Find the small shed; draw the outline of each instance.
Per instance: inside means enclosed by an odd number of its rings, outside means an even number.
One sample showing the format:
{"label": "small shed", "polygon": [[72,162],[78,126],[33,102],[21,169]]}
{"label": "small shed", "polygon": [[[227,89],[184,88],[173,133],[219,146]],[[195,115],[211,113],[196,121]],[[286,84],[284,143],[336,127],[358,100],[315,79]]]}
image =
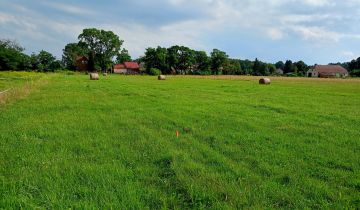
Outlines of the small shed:
{"label": "small shed", "polygon": [[138,63],[136,62],[125,62],[122,64],[115,64],[113,67],[113,72],[119,74],[139,74],[140,72],[140,67]]}

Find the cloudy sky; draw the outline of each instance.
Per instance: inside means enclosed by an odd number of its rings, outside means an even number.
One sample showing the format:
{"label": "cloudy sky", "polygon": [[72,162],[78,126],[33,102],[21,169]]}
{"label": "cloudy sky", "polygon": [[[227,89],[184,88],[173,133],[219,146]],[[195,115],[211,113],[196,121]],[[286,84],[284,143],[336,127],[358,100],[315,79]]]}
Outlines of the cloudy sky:
{"label": "cloudy sky", "polygon": [[259,58],[263,61],[272,62],[289,59],[296,61],[303,60],[309,64],[325,64],[330,62],[347,61],[360,56],[360,0],[140,0],[71,0],[0,0],[0,38],[8,38],[15,39],[25,47],[27,53],[36,52],[42,49],[49,51],[60,58],[64,47],[67,43],[76,41],[83,28],[93,27],[112,30],[124,40],[124,47],[128,49],[131,55],[136,58],[144,53],[145,48],[159,46],[184,45],[199,50],[210,52],[214,47],[227,52],[232,58],[251,59]]}

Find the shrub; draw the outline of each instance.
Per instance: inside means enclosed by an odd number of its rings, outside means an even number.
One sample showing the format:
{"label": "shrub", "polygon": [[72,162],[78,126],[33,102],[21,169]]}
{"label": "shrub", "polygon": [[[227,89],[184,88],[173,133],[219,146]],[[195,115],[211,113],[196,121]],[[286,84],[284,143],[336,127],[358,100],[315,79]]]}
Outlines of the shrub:
{"label": "shrub", "polygon": [[352,75],[350,76],[356,77],[360,77],[360,69],[356,69],[352,70],[350,74]]}
{"label": "shrub", "polygon": [[210,70],[206,71],[202,71],[198,74],[203,75],[211,75],[212,74]]}
{"label": "shrub", "polygon": [[155,68],[151,68],[148,73],[150,74],[148,75],[152,75],[156,76],[161,75],[161,71],[159,69]]}

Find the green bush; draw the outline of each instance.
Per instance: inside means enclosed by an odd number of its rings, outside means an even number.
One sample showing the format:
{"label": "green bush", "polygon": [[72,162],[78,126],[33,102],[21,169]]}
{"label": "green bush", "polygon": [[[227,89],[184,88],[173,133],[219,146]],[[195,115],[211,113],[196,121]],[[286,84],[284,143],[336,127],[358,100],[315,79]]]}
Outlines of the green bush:
{"label": "green bush", "polygon": [[148,75],[152,75],[157,76],[161,74],[161,71],[159,69],[155,68],[151,68],[148,73],[150,74]]}
{"label": "green bush", "polygon": [[202,71],[198,74],[203,75],[211,75],[212,74],[210,70],[206,70],[208,71]]}
{"label": "green bush", "polygon": [[350,74],[352,75],[350,76],[356,77],[360,77],[360,69],[356,69],[352,70]]}

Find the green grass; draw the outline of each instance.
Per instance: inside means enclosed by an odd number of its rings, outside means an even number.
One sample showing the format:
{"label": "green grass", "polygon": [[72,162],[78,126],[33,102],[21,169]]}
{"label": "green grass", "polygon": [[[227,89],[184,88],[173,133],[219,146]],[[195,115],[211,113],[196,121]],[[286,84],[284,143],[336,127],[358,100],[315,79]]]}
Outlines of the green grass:
{"label": "green grass", "polygon": [[[172,77],[165,81],[158,81],[155,77],[114,75],[103,77],[98,81],[90,81],[86,75],[72,75],[54,74],[47,77],[48,82],[26,97],[0,106],[0,161],[1,195],[0,208],[87,209],[189,209],[281,208],[286,209],[324,208],[329,209],[360,208],[360,80],[281,79],[276,77],[270,86],[259,86],[255,78],[245,77],[241,79]],[[175,137],[177,129],[181,136]]]}
{"label": "green grass", "polygon": [[44,76],[44,74],[31,72],[1,72],[0,70],[0,92],[10,88],[14,88],[24,84],[26,82],[30,82],[38,79]]}

